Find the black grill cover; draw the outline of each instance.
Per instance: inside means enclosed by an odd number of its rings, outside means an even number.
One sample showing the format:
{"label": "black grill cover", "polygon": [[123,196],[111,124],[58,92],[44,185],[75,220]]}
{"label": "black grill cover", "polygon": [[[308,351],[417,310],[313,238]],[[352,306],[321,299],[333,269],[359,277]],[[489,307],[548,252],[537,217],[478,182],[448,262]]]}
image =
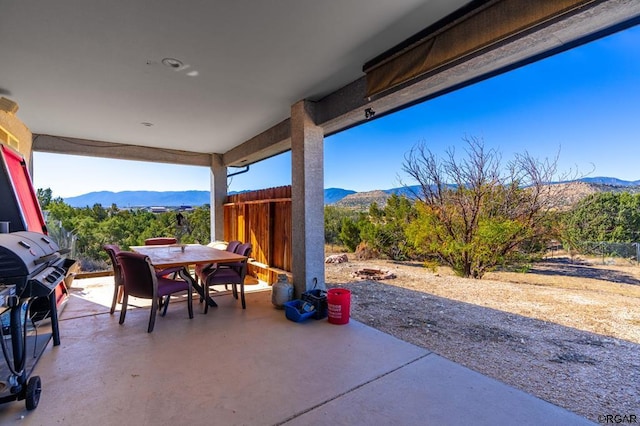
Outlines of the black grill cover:
{"label": "black grill cover", "polygon": [[12,285],[21,284],[32,275],[40,271],[49,265],[60,259],[59,247],[51,238],[46,235],[34,232],[26,231],[0,234],[0,283]]}

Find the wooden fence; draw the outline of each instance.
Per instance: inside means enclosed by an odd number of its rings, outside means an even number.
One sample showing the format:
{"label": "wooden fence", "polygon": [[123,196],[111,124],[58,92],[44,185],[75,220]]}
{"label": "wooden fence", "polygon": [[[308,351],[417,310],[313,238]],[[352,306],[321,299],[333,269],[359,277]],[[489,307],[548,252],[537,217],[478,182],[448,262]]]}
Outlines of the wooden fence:
{"label": "wooden fence", "polygon": [[291,239],[292,223],[291,200],[291,186],[284,186],[230,195],[226,198],[224,206],[224,237],[225,241],[238,240],[245,242],[249,242],[253,245],[252,257],[256,261],[250,262],[249,273],[258,278],[271,284],[277,281],[278,274],[286,273],[291,281],[292,260],[291,255]]}

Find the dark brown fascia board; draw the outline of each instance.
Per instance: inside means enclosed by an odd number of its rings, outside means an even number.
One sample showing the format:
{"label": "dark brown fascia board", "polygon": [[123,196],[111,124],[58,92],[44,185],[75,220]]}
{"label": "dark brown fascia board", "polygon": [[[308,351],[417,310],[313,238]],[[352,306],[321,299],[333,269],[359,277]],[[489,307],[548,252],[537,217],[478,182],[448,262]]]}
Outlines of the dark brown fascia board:
{"label": "dark brown fascia board", "polygon": [[461,19],[478,10],[488,3],[496,0],[473,0],[451,14],[436,22],[412,36],[395,46],[378,55],[364,64],[362,69],[365,73],[369,70],[384,63],[421,42],[425,39],[440,31],[444,30],[449,26]]}
{"label": "dark brown fascia board", "polygon": [[367,94],[372,97],[377,96],[394,87],[414,80],[426,74],[433,73],[496,49],[505,44],[541,30],[548,26],[591,8],[608,0],[541,0],[533,2],[529,0],[492,0],[488,2],[475,2],[415,35],[375,60],[366,63],[363,70],[367,75]]}
{"label": "dark brown fascia board", "polygon": [[40,134],[33,134],[32,151],[74,155],[129,160],[185,165],[211,167],[211,154],[168,149],[147,147],[131,144],[124,144],[109,142]]}

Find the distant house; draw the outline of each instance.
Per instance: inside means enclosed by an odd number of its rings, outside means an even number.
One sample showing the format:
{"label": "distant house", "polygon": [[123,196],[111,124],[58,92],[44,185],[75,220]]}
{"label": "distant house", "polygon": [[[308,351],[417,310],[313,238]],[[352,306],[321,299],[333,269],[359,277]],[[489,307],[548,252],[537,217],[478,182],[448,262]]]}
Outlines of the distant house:
{"label": "distant house", "polygon": [[165,207],[161,206],[153,206],[149,208],[152,213],[164,213],[168,211],[169,210]]}

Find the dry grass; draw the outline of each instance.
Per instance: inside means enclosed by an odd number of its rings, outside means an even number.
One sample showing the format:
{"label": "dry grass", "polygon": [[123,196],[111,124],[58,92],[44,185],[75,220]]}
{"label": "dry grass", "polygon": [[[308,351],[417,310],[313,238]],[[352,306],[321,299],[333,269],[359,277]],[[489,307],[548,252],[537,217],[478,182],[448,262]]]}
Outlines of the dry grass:
{"label": "dry grass", "polygon": [[[402,263],[387,261],[357,261],[350,256],[350,263],[325,265],[328,286],[342,285],[352,291],[352,316],[356,319],[397,337],[428,349],[461,364],[575,412],[595,422],[600,414],[640,414],[640,299],[640,266],[626,262],[602,264],[602,259],[571,259],[567,257],[555,257],[532,265],[526,273],[504,271],[489,273],[482,281],[455,277],[448,268],[440,268],[435,274],[417,263]],[[353,272],[363,267],[390,269],[398,278],[382,281],[362,281],[352,277]]]}
{"label": "dry grass", "polygon": [[[627,263],[603,265],[600,259],[571,259],[564,257],[556,257],[533,265],[528,272],[491,272],[482,281],[458,279],[455,287],[435,280],[423,289],[434,295],[525,316],[640,344],[640,269],[638,265]],[[450,270],[441,267],[439,274],[453,276]]]}

